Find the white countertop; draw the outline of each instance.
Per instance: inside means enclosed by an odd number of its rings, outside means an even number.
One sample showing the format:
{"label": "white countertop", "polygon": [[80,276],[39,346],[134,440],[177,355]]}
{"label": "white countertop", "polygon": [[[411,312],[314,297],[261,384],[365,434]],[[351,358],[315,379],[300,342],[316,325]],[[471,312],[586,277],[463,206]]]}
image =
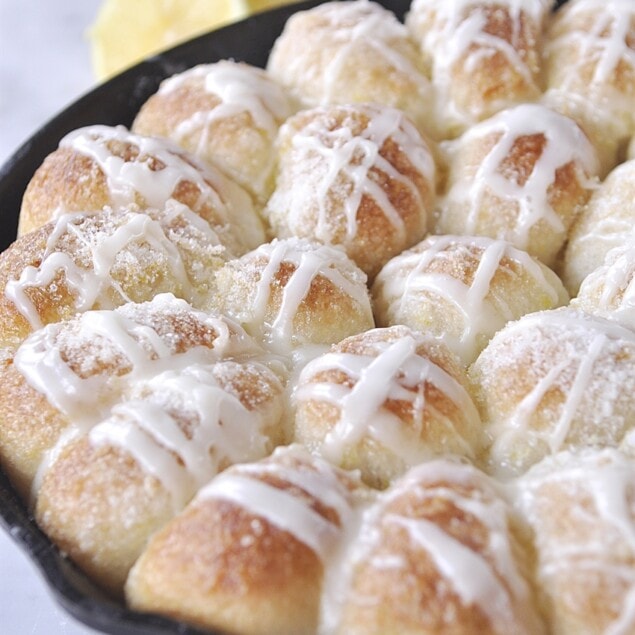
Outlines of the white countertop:
{"label": "white countertop", "polygon": [[[0,0],[0,165],[49,118],[94,86],[86,30],[94,19],[102,0]],[[96,632],[77,622],[54,603],[38,571],[7,534],[0,529],[0,629],[3,635],[86,635]]]}

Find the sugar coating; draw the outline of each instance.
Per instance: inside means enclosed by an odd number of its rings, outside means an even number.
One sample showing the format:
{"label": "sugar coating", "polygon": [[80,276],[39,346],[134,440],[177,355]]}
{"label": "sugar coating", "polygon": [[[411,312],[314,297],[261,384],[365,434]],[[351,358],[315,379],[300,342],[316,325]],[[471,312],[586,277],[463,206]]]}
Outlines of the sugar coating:
{"label": "sugar coating", "polygon": [[528,315],[507,325],[496,334],[470,369],[470,375],[476,386],[476,400],[491,439],[487,460],[492,470],[503,477],[524,472],[541,458],[565,449],[589,446],[616,447],[635,422],[635,332],[617,323],[570,308],[563,308]]}

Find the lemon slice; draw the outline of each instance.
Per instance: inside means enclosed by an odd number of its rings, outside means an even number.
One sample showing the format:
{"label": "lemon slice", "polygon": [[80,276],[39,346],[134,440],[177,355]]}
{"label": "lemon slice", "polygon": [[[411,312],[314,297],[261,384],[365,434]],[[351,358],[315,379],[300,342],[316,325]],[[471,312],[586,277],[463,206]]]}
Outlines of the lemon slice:
{"label": "lemon slice", "polygon": [[93,69],[98,79],[105,79],[150,55],[196,35],[231,22],[246,16],[249,10],[246,0],[105,0],[89,33]]}
{"label": "lemon slice", "polygon": [[281,6],[287,4],[292,4],[293,2],[297,2],[300,0],[244,0],[244,4],[248,7],[247,8],[248,13],[254,13],[259,12]]}
{"label": "lemon slice", "polygon": [[199,34],[243,18],[254,12],[259,12],[298,0],[105,0],[88,34],[91,46],[92,67],[97,78],[103,80],[133,65],[142,59]]}

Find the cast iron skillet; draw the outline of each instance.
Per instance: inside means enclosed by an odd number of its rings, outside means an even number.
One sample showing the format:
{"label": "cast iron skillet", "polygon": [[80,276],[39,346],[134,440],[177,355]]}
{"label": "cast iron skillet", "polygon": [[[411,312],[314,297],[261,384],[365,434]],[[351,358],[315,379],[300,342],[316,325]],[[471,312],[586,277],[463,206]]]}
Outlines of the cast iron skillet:
{"label": "cast iron skillet", "polygon": [[[270,49],[291,14],[320,4],[324,0],[310,0],[257,15],[237,23],[204,35],[144,61],[94,89],[64,110],[35,133],[0,169],[0,251],[6,249],[15,239],[22,196],[32,176],[48,154],[56,149],[61,138],[76,128],[96,124],[130,126],[141,105],[157,90],[161,81],[165,78],[200,63],[210,63],[223,59],[242,61],[261,67],[265,65]],[[172,620],[130,611],[124,605],[105,596],[75,565],[62,555],[37,526],[32,516],[18,497],[5,474],[0,469],[0,524],[37,565],[56,601],[78,620],[93,628],[114,635],[202,635],[203,631]],[[402,19],[412,0],[375,0]],[[222,635],[219,631],[204,631],[208,635]],[[558,0],[558,6],[567,0]]]}

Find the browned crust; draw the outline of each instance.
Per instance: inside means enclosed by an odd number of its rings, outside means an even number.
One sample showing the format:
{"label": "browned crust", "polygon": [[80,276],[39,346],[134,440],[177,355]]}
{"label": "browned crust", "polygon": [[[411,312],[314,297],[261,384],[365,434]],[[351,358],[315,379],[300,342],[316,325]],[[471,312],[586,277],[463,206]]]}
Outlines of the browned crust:
{"label": "browned crust", "polygon": [[[317,625],[322,571],[322,564],[314,552],[294,536],[228,501],[220,499],[204,499],[193,504],[163,530],[156,534],[131,573],[126,590],[129,603],[137,610],[157,612],[209,628],[220,628],[248,634],[283,633],[291,635],[314,632]],[[291,489],[289,483],[263,478],[276,488]],[[315,510],[329,517],[331,510],[317,506]],[[301,491],[294,487],[295,495],[303,496]]]}
{"label": "browned crust", "polygon": [[[56,218],[59,213],[100,211],[106,207],[115,205],[106,176],[97,162],[90,157],[69,147],[60,147],[49,155],[36,171],[28,185],[23,198],[19,223],[19,235],[29,232]],[[177,183],[169,197],[185,205],[222,233],[227,224],[223,210],[217,209],[216,202],[204,194],[198,184],[188,179],[184,169],[183,176]],[[96,141],[115,157],[122,159],[125,163],[144,163],[151,172],[160,172],[167,167],[161,160],[152,155],[141,154],[139,146],[135,142],[100,138],[97,133]],[[205,176],[200,164],[184,150],[176,152],[165,148],[175,159],[199,171],[201,180],[217,194],[223,205],[227,203]],[[140,193],[135,191],[132,200],[127,203],[141,210],[149,209],[150,204]],[[164,143],[157,138],[156,143]]]}
{"label": "browned crust", "polygon": [[120,595],[129,569],[140,554],[149,535],[167,522],[173,515],[172,502],[169,495],[158,480],[144,472],[138,464],[125,450],[106,445],[93,445],[87,437],[68,447],[46,473],[37,500],[36,517],[40,526],[57,546],[79,565],[91,578],[112,594]]}
{"label": "browned crust", "polygon": [[31,387],[14,365],[11,360],[0,365],[0,455],[2,468],[25,501],[29,501],[31,484],[45,452],[55,444],[62,431],[68,427],[69,421],[64,415],[51,406],[46,397]]}
{"label": "browned crust", "polygon": [[[18,310],[13,301],[8,298],[5,291],[9,280],[18,280],[27,267],[39,267],[46,250],[47,241],[55,225],[49,223],[37,230],[18,238],[10,247],[0,254],[0,333],[0,341],[3,347],[16,347],[33,329],[27,320]],[[45,323],[57,322],[70,317],[75,313],[75,298],[64,282],[61,272],[45,289],[32,287],[24,292],[34,305],[41,321]]]}
{"label": "browned crust", "polygon": [[[513,606],[512,623],[501,614],[501,623],[493,623],[482,608],[476,604],[466,604],[430,554],[413,542],[406,527],[388,521],[392,515],[404,519],[422,519],[436,526],[450,538],[482,557],[489,566],[503,589],[513,598],[512,581],[505,578],[506,571],[497,569],[496,557],[492,552],[490,531],[482,520],[454,502],[454,495],[490,505],[494,499],[492,492],[480,486],[476,481],[461,483],[440,479],[425,478],[421,483],[412,483],[383,506],[375,522],[376,539],[372,547],[354,568],[348,603],[344,605],[343,618],[338,633],[373,635],[396,632],[411,635],[466,635],[474,633],[488,633],[527,632],[526,612],[534,616],[529,618],[538,630],[540,622],[530,597],[526,598],[526,607]],[[507,513],[508,528],[504,539],[509,541],[513,562],[525,578],[529,573],[530,555],[521,526]],[[399,557],[400,566],[377,568],[373,563],[378,559]],[[436,497],[428,494],[432,488],[440,488]],[[428,492],[422,497],[417,494],[418,487]]]}
{"label": "browned crust", "polygon": [[[366,274],[372,279],[389,258],[422,239],[427,231],[428,219],[435,196],[435,184],[428,182],[424,175],[417,170],[394,138],[388,138],[379,150],[379,155],[407,180],[414,183],[418,196],[406,185],[374,166],[369,170],[368,179],[379,186],[403,222],[403,235],[399,234],[382,209],[381,203],[368,194],[363,193],[356,215],[357,232],[352,240],[347,238],[347,223],[344,211],[347,197],[354,186],[341,172],[335,179],[327,195],[325,206],[330,232],[329,243],[343,245],[347,253]],[[280,161],[276,191],[269,204],[270,220],[278,236],[294,235],[312,238],[317,222],[316,214],[321,201],[310,200],[310,209],[302,210],[299,226],[289,226],[284,215],[297,211],[275,208],[287,193],[297,187],[312,187],[313,170],[310,162],[318,158],[297,156],[292,146],[294,135],[300,133],[309,125],[322,124],[325,133],[345,127],[354,135],[360,135],[370,123],[373,115],[364,105],[354,106],[334,106],[301,112],[287,120],[287,132],[280,135]],[[361,160],[354,156],[350,164],[355,165]],[[425,141],[420,137],[422,149],[427,147]]]}
{"label": "browned crust", "polygon": [[[554,267],[559,253],[565,243],[570,228],[589,200],[593,190],[589,183],[593,175],[584,174],[580,165],[571,161],[555,169],[554,179],[547,189],[547,201],[562,223],[563,229],[555,228],[544,218],[540,218],[528,229],[527,245],[517,245],[548,266]],[[506,236],[515,228],[522,210],[518,201],[499,196],[489,188],[485,186],[476,213],[476,235],[500,238]],[[544,152],[547,141],[543,133],[528,135],[519,135],[514,141],[509,152],[498,167],[498,173],[509,181],[522,187],[537,168]],[[460,150],[449,168],[449,186],[473,181],[480,165],[501,137],[502,133],[492,132],[460,143]],[[446,200],[436,229],[437,233],[464,234],[466,220],[465,201],[455,199],[450,195]],[[559,143],[556,139],[550,143]]]}
{"label": "browned crust", "polygon": [[[415,406],[416,401],[388,399],[380,406],[398,418],[405,434],[412,434],[411,443],[420,444],[422,449],[429,446],[430,456],[436,455],[443,451],[459,453],[458,447],[447,435],[448,426],[452,426],[470,448],[476,451],[481,442],[481,429],[473,429],[471,419],[453,399],[424,378],[419,384],[407,389],[413,396],[420,395],[425,406],[420,420]],[[455,356],[441,343],[431,339],[427,340],[405,327],[393,327],[389,329],[377,329],[349,337],[331,348],[331,352],[374,356],[378,354],[376,344],[381,341],[396,340],[403,336],[412,335],[418,339],[417,354],[439,367],[464,388],[468,397],[470,388],[465,372]],[[340,465],[346,469],[361,469],[363,480],[371,486],[382,489],[388,486],[393,478],[403,473],[408,466],[404,459],[386,448],[378,441],[369,436],[364,436],[358,443],[346,447]],[[322,401],[318,399],[301,399],[297,405],[295,429],[296,439],[318,452],[328,434],[340,420],[341,410],[338,405]],[[303,378],[303,384],[338,384],[351,388],[355,381],[345,372],[334,367]]]}
{"label": "browned crust", "polygon": [[146,101],[135,118],[132,128],[138,134],[170,137],[181,122],[198,112],[210,111],[222,102],[217,96],[201,89],[200,82],[189,81],[174,89],[163,93],[155,93]]}
{"label": "browned crust", "polygon": [[512,47],[529,72],[531,80],[516,71],[505,53],[497,50],[474,68],[473,64],[466,64],[466,59],[481,47],[477,44],[472,44],[461,58],[453,65],[451,95],[458,105],[467,111],[476,113],[478,119],[484,118],[499,110],[502,104],[508,105],[525,101],[533,101],[539,96],[541,86],[539,45],[541,37],[540,25],[536,25],[522,10],[516,23],[505,4],[474,4],[466,11],[465,20],[473,13],[479,14],[484,21],[483,32],[501,40]]}

